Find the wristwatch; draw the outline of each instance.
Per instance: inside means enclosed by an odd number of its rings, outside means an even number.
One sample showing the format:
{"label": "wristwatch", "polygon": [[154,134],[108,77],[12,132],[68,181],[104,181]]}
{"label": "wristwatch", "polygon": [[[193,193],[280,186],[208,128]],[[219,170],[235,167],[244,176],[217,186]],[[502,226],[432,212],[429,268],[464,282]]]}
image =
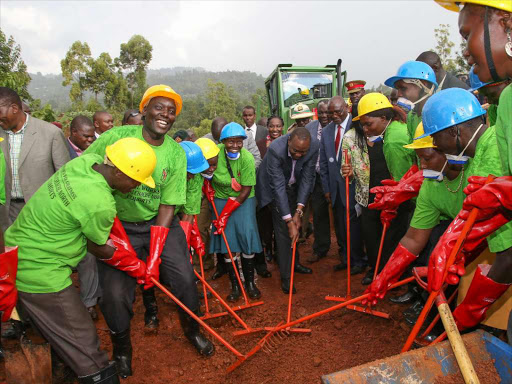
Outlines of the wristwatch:
{"label": "wristwatch", "polygon": [[302,219],[304,213],[302,209],[297,208],[296,210],[296,214],[297,212]]}

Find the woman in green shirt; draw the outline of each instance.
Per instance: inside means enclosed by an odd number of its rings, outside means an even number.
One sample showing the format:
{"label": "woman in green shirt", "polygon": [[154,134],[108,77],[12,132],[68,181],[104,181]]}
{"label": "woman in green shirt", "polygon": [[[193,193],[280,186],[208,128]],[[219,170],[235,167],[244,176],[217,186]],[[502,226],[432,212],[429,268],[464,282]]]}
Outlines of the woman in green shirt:
{"label": "woman in green shirt", "polygon": [[[343,147],[347,149],[350,155],[355,161],[342,167],[342,173],[343,177],[352,176],[355,171],[356,189],[356,200],[362,207],[363,237],[370,267],[361,283],[366,285],[371,283],[375,268],[383,225],[380,211],[368,209],[368,204],[373,202],[374,196],[369,194],[369,189],[379,185],[385,179],[393,179],[398,182],[415,162],[415,154],[413,150],[404,148],[410,141],[405,122],[407,117],[401,108],[392,106],[387,97],[379,93],[369,93],[361,99],[358,106],[359,115],[352,120],[362,122],[356,129],[348,132],[343,141]],[[385,240],[380,268],[383,267],[400,239],[406,232],[412,204],[406,202],[399,207],[393,225],[389,227]]]}
{"label": "woman in green shirt", "polygon": [[230,248],[233,253],[242,253],[242,266],[247,294],[253,299],[259,298],[261,293],[254,283],[254,254],[262,251],[256,219],[256,201],[254,197],[254,187],[256,183],[256,171],[254,158],[250,152],[243,148],[243,141],[247,136],[241,125],[233,122],[228,124],[222,129],[219,147],[220,151],[217,168],[213,176],[212,185],[215,192],[214,203],[219,216],[218,220],[213,220],[213,234],[210,244],[210,253],[224,254],[224,259],[228,268],[232,290],[227,299],[232,302],[237,301],[241,294],[237,278],[230,259],[227,254],[228,252],[221,233],[225,233]]}

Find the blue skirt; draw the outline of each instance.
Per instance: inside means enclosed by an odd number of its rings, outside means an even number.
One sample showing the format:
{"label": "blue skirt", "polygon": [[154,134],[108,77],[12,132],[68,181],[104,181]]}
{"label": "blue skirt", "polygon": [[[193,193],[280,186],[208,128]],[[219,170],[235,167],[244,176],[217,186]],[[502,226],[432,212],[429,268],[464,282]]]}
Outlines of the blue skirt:
{"label": "blue skirt", "polygon": [[[236,210],[232,213],[228,220],[226,227],[224,231],[230,248],[232,253],[239,252],[250,254],[262,252],[262,247],[259,235],[256,219],[256,198],[249,198]],[[215,235],[216,227],[212,225],[212,235],[210,241],[210,253],[220,253],[227,254],[228,252],[222,235]],[[220,215],[228,199],[223,199],[215,198],[214,203],[219,214]]]}

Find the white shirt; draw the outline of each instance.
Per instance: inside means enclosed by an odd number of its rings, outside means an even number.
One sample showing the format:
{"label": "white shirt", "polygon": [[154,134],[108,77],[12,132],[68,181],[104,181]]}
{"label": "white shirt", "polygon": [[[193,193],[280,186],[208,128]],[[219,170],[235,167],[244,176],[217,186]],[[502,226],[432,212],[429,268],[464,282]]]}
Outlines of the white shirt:
{"label": "white shirt", "polygon": [[251,127],[247,127],[246,125],[245,129],[247,134],[251,134],[251,135],[255,141],[255,138],[257,129],[257,125],[254,123]]}
{"label": "white shirt", "polygon": [[[339,153],[340,155],[342,145],[341,144],[341,143],[343,139],[345,131],[346,133],[346,128],[350,117],[350,113],[348,113],[346,118],[341,124],[341,128],[342,128],[340,132],[341,135],[340,140],[340,144],[338,150],[336,154],[336,160],[340,159],[339,158]],[[335,132],[335,144],[338,132],[338,126],[336,123]]]}

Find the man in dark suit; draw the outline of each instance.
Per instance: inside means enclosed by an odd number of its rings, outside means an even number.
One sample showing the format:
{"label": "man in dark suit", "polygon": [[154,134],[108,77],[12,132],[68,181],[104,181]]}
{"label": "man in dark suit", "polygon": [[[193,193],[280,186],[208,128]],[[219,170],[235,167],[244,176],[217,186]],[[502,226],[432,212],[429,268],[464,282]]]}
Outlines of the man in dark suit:
{"label": "man in dark suit", "polygon": [[[313,263],[326,256],[330,248],[331,243],[331,239],[330,235],[331,231],[329,217],[329,207],[322,186],[320,171],[320,154],[318,151],[315,167],[315,181],[311,197],[311,201],[313,212],[313,230],[314,234],[313,253],[306,261]],[[316,138],[320,142],[323,130],[329,124],[328,105],[329,99],[319,101],[317,109],[318,120],[314,120],[305,126],[310,133],[312,138]]]}
{"label": "man in dark suit", "polygon": [[71,121],[70,126],[70,135],[67,141],[69,151],[71,159],[73,159],[79,156],[94,142],[96,138],[95,133],[95,128],[93,122],[86,116],[78,115]]}
{"label": "man in dark suit", "polygon": [[342,144],[343,136],[351,127],[351,116],[348,111],[348,107],[344,99],[340,96],[335,96],[329,101],[328,112],[333,121],[323,129],[320,145],[320,173],[322,185],[326,200],[331,202],[334,212],[334,221],[341,262],[333,268],[337,271],[346,269],[346,205],[350,206],[351,252],[351,274],[363,273],[365,267],[364,254],[362,242],[360,218],[356,212],[355,191],[354,183],[349,186],[349,202],[346,201],[345,181],[341,176],[340,169],[343,161]]}
{"label": "man in dark suit", "polygon": [[[259,206],[264,207],[271,203],[272,218],[278,254],[278,260],[281,277],[281,287],[284,293],[289,293],[290,285],[292,250],[292,244],[298,240],[304,206],[308,199],[314,184],[315,170],[319,144],[316,138],[312,138],[308,130],[302,127],[296,129],[291,133],[274,140],[269,147],[257,174],[256,194]],[[296,254],[295,273],[312,273],[311,269],[302,266],[299,262],[299,253],[297,248]]]}
{"label": "man in dark suit", "polygon": [[243,108],[242,117],[245,123],[245,127],[244,128],[247,134],[252,136],[255,141],[256,142],[262,139],[267,137],[268,133],[267,127],[260,125],[256,125],[255,121],[256,117],[255,108],[252,106],[247,106]]}

